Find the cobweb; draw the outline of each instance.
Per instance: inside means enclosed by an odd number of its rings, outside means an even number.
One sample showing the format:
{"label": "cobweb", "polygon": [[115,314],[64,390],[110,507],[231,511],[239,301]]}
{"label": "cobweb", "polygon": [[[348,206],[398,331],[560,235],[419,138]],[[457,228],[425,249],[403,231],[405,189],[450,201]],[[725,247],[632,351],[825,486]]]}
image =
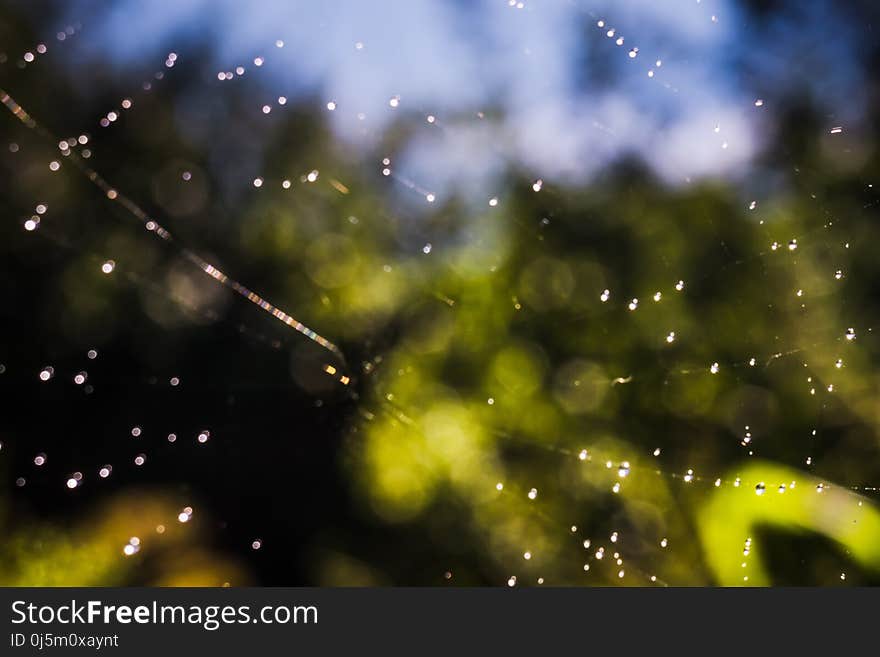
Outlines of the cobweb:
{"label": "cobweb", "polygon": [[[209,53],[192,37],[116,68],[93,57],[111,55],[87,20],[66,24],[2,58],[7,207],[3,250],[9,273],[0,372],[9,410],[0,445],[13,506],[28,504],[61,528],[129,487],[165,487],[178,510],[147,533],[120,528],[113,558],[130,564],[132,581],[149,580],[145,558],[159,535],[204,523],[208,535],[266,583],[485,583],[498,585],[868,583],[878,567],[876,396],[872,240],[875,209],[870,102],[835,113],[815,110],[808,90],[791,93],[770,51],[697,63],[691,59],[717,42],[702,30],[724,29],[725,15],[697,1],[676,9],[673,19],[638,2],[616,14],[570,3],[542,23],[542,5],[510,1],[489,8],[485,58],[514,60],[505,89],[477,65],[472,87],[446,103],[433,94],[431,81],[383,75],[368,58],[375,42],[338,32],[327,39],[346,53],[314,69],[327,85],[302,83],[302,31],[260,37],[252,53]],[[542,39],[560,32],[559,15],[579,26],[560,53],[586,52],[577,94],[549,66],[559,54]],[[461,81],[444,79],[431,58],[422,72],[442,91]],[[781,566],[786,551],[802,550],[804,566]],[[300,31],[327,29],[322,17],[306,16]],[[438,42],[458,67],[457,43]],[[284,549],[295,549],[298,563],[287,570]]]}

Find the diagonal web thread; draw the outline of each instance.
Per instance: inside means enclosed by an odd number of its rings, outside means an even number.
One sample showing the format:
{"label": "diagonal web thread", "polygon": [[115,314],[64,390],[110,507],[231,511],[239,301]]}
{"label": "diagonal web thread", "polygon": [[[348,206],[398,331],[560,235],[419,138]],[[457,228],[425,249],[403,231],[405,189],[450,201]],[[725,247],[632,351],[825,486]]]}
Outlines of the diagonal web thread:
{"label": "diagonal web thread", "polygon": [[[225,273],[192,250],[176,242],[171,233],[150,216],[138,205],[115,188],[93,168],[87,165],[79,155],[71,149],[64,152],[88,178],[95,185],[102,190],[108,199],[120,205],[134,218],[141,222],[147,230],[166,242],[175,244],[183,257],[222,285],[232,290],[289,327],[302,334],[336,356],[344,363],[345,359],[340,349],[333,343],[247,287]],[[37,123],[31,115],[4,90],[0,87],[0,100],[7,109],[27,127],[52,140],[53,135]],[[338,380],[346,386],[350,380],[348,376],[340,376]],[[336,369],[328,365],[325,371],[336,375]]]}

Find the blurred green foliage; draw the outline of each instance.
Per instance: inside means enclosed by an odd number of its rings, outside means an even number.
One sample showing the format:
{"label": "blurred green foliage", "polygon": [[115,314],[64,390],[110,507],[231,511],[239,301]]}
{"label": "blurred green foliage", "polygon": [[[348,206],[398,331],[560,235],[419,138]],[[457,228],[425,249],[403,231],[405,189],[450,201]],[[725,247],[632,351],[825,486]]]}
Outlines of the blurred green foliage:
{"label": "blurred green foliage", "polygon": [[[234,191],[208,164],[204,147],[174,115],[178,97],[173,90],[143,99],[115,137],[96,143],[93,164],[134,200],[153,208],[177,237],[343,348],[357,398],[353,411],[333,397],[339,385],[321,370],[328,356],[295,335],[289,374],[299,387],[348,409],[337,461],[340,479],[351,483],[352,509],[376,525],[413,528],[459,583],[503,583],[514,573],[521,583],[645,585],[657,580],[677,585],[771,585],[777,576],[800,583],[835,584],[809,559],[787,566],[761,561],[766,544],[797,531],[826,536],[871,582],[880,568],[880,520],[874,499],[849,491],[879,482],[875,321],[878,225],[861,181],[877,178],[875,150],[855,170],[841,165],[847,146],[810,133],[798,134],[801,151],[790,153],[784,142],[768,144],[766,160],[783,159],[786,176],[753,211],[747,181],[664,185],[636,161],[619,162],[586,185],[546,182],[536,194],[525,171],[510,170],[494,207],[461,195],[440,199],[426,210],[376,169],[380,156],[396,156],[417,119],[407,115],[366,154],[338,140],[308,102],[260,132],[267,183],[258,189],[242,174]],[[199,342],[175,329],[227,321],[270,333],[281,331],[149,236],[69,165],[54,175],[43,164],[54,144],[42,144],[5,116],[2,129],[23,145],[7,196],[14,215],[38,197],[67,210],[63,221],[39,230],[53,248],[71,248],[64,276],[42,283],[47,336],[114,336],[127,331],[169,332],[173,347],[143,355],[172,362]],[[154,491],[118,498],[65,528],[19,514],[3,528],[0,584],[218,583],[247,581],[247,574],[176,528],[147,551],[153,567],[119,554],[129,536],[150,533],[177,513],[163,493]],[[362,538],[314,547],[314,583],[401,583],[396,567],[407,555]],[[44,83],[19,75],[14,90],[37,117],[54,127],[76,124],[45,106]],[[228,130],[257,133],[252,107],[233,91],[222,99]],[[4,259],[25,258],[30,254],[17,224],[0,243]],[[123,263],[136,294],[95,267],[106,256]],[[745,571],[743,544],[754,540]],[[313,183],[299,177],[314,169],[321,173]],[[618,549],[624,558],[619,568],[610,554]],[[184,169],[198,184],[179,182]]]}

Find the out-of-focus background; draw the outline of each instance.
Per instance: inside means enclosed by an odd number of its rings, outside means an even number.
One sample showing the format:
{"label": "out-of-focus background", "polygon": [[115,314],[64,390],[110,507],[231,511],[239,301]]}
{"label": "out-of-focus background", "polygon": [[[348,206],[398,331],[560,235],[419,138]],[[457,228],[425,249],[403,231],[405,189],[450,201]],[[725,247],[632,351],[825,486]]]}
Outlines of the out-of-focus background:
{"label": "out-of-focus background", "polygon": [[0,8],[0,191],[0,585],[170,584],[357,585],[851,585],[880,583],[878,300],[878,9],[875,2],[681,1],[281,2],[77,0],[69,2],[4,2]]}

